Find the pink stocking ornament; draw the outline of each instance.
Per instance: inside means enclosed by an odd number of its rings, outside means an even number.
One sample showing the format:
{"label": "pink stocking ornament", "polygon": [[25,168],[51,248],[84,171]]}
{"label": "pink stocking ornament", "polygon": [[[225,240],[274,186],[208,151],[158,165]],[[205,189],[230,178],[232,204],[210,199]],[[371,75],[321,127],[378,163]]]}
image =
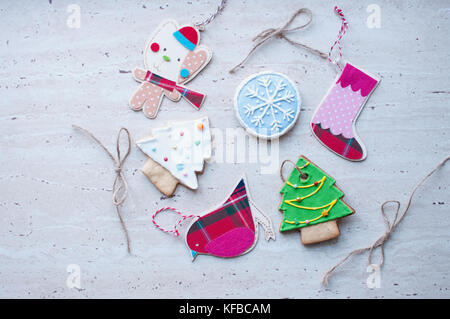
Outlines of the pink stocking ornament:
{"label": "pink stocking ornament", "polygon": [[[371,94],[377,86],[380,80],[378,77],[371,75],[347,62],[330,89],[319,105],[311,121],[311,128],[316,138],[331,151],[344,158],[353,161],[360,161],[365,159],[367,155],[366,148],[355,131],[355,126],[356,120]],[[342,12],[339,8],[335,7],[335,11],[340,17],[342,21],[342,25],[337,39],[331,48],[329,54],[329,61],[339,66],[338,61],[342,56],[340,41],[348,28],[348,24]],[[337,59],[331,60],[331,54],[336,45],[339,50],[339,55]]]}

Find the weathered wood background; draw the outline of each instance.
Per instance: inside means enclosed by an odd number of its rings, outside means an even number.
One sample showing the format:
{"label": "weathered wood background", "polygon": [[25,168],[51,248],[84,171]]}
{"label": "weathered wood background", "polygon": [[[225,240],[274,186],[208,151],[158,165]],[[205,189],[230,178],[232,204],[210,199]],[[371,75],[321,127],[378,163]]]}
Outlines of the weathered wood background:
{"label": "weathered wood background", "polygon": [[[312,113],[335,77],[335,71],[321,59],[280,40],[275,40],[258,50],[242,70],[231,76],[226,72],[250,50],[252,37],[264,28],[280,26],[300,5],[313,10],[314,20],[309,28],[291,36],[326,52],[336,36],[340,23],[332,11],[334,3],[324,1],[291,1],[281,6],[279,1],[230,1],[224,12],[202,34],[202,43],[211,47],[215,53],[212,62],[189,86],[208,93],[208,99],[200,112],[196,112],[184,101],[175,104],[165,99],[156,120],[150,120],[128,108],[127,101],[137,84],[126,71],[143,64],[141,52],[151,31],[165,18],[176,18],[181,24],[203,18],[213,11],[219,1],[30,1],[1,1],[0,84],[0,297],[31,297],[44,298],[67,297],[262,297],[361,298],[450,297],[450,225],[449,166],[439,172],[419,190],[408,215],[386,245],[386,262],[381,272],[380,289],[367,289],[366,255],[355,257],[338,270],[327,289],[319,284],[323,273],[350,250],[371,244],[385,229],[379,207],[384,200],[397,199],[404,204],[414,184],[450,152],[449,127],[450,75],[450,1],[376,1],[381,10],[381,28],[367,28],[367,7],[375,1],[341,1],[341,5],[350,23],[350,31],[343,40],[345,58],[384,78],[358,120],[357,128],[370,153],[363,163],[351,163],[332,154],[316,141],[308,127]],[[123,210],[132,240],[133,254],[128,256],[123,233],[111,201],[111,190],[115,171],[106,154],[87,137],[71,128],[72,122],[88,128],[113,150],[117,131],[122,126],[129,128],[134,138],[144,137],[149,130],[171,120],[209,115],[212,127],[223,129],[240,127],[233,113],[232,97],[239,82],[250,74],[269,69],[284,73],[296,81],[303,100],[302,112],[295,128],[281,139],[278,161],[304,154],[336,178],[356,214],[340,222],[340,239],[310,247],[302,247],[298,232],[277,235],[277,242],[266,242],[262,237],[254,250],[245,256],[227,260],[202,255],[193,263],[183,241],[156,230],[151,223],[151,213],[168,204],[192,213],[199,213],[218,203],[226,196],[242,173],[246,173],[253,198],[270,216],[277,229],[282,218],[278,208],[282,183],[277,172],[261,174],[261,163],[209,163],[199,179],[200,187],[196,192],[179,186],[175,198],[165,199],[140,171],[146,158],[135,146],[125,166],[129,195]],[[81,270],[81,289],[69,289],[66,284],[69,264],[79,265]],[[79,5],[81,12],[80,28],[68,28],[68,6],[71,2]],[[160,220],[168,224],[174,221],[169,216]]]}

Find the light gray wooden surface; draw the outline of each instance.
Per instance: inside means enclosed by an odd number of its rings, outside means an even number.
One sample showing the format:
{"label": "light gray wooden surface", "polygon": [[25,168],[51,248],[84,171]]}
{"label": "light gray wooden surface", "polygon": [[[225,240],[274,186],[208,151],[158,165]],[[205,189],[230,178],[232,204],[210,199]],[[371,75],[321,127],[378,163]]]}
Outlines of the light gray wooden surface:
{"label": "light gray wooden surface", "polygon": [[[384,200],[397,199],[404,204],[413,185],[450,152],[449,129],[450,75],[450,1],[339,1],[350,23],[350,31],[343,40],[345,58],[368,71],[379,74],[383,79],[358,120],[357,129],[368,149],[368,159],[361,163],[351,163],[332,154],[317,142],[308,128],[310,116],[335,77],[335,71],[322,60],[281,40],[275,40],[261,48],[236,75],[228,75],[227,70],[241,59],[251,47],[250,39],[260,30],[281,25],[297,7],[306,6],[314,12],[314,22],[309,28],[291,36],[326,52],[336,35],[340,23],[332,11],[334,3],[323,1],[276,1],[231,1],[225,11],[202,34],[202,43],[212,47],[214,54],[211,64],[188,86],[208,93],[207,102],[198,113],[184,101],[175,104],[165,99],[156,121],[128,108],[127,101],[137,85],[129,73],[119,73],[143,65],[141,53],[150,33],[164,18],[176,18],[181,24],[205,17],[219,1],[54,1],[30,1],[1,1],[0,84],[0,297],[34,297],[41,298],[144,297],[157,298],[180,297],[365,298],[450,297],[450,225],[449,166],[436,174],[419,190],[409,213],[386,245],[386,262],[381,272],[381,288],[367,289],[366,255],[355,257],[338,270],[327,289],[319,284],[323,273],[350,250],[368,245],[385,231],[379,208]],[[85,136],[71,128],[72,122],[87,127],[113,150],[117,131],[122,126],[129,128],[134,138],[144,137],[149,130],[171,120],[209,115],[212,127],[223,129],[240,127],[233,113],[232,100],[236,86],[245,77],[260,70],[274,70],[286,74],[296,82],[303,99],[303,107],[298,123],[291,132],[280,140],[279,160],[292,159],[303,153],[334,177],[357,213],[340,222],[340,239],[309,247],[302,246],[298,232],[278,234],[275,242],[266,242],[262,237],[253,251],[242,257],[226,260],[202,255],[193,263],[183,241],[156,230],[151,223],[151,214],[161,206],[171,205],[192,213],[200,213],[223,200],[242,173],[246,172],[252,197],[271,217],[277,229],[282,218],[278,208],[282,183],[277,173],[261,175],[261,164],[254,163],[209,163],[199,179],[200,187],[196,192],[179,186],[173,199],[165,199],[140,171],[146,158],[135,146],[124,168],[129,185],[129,195],[123,209],[132,241],[133,256],[128,255],[123,233],[111,201],[111,191],[114,174],[112,163],[103,152]],[[75,263],[81,267],[81,289],[68,289],[66,267]],[[81,7],[81,28],[67,28],[67,7],[72,2]],[[366,7],[374,2],[381,8],[381,28],[368,28]],[[168,224],[174,221],[169,216],[160,220]]]}

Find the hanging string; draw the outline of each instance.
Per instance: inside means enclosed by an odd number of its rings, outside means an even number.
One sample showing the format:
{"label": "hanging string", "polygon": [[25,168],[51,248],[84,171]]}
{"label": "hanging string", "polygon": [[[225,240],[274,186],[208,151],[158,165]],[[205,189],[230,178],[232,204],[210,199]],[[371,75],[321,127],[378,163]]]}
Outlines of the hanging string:
{"label": "hanging string", "polygon": [[[72,127],[81,131],[85,133],[93,139],[99,146],[103,148],[114,164],[116,176],[113,184],[113,188],[112,201],[115,207],[121,224],[126,237],[127,243],[127,249],[128,253],[131,253],[131,249],[130,240],[127,228],[123,219],[121,210],[121,206],[125,200],[127,196],[128,190],[128,186],[122,170],[124,163],[131,151],[131,145],[132,143],[130,134],[127,129],[122,127],[119,131],[117,138],[116,144],[117,160],[113,155],[100,140],[96,137],[88,130],[77,125],[72,124]],[[125,132],[127,136],[128,147],[126,152],[122,159],[121,153],[120,146],[120,139],[122,132]]]}
{"label": "hanging string", "polygon": [[205,28],[204,27],[213,21],[224,9],[227,3],[227,0],[221,0],[221,2],[218,6],[215,12],[211,14],[208,18],[201,22],[197,22],[193,24],[195,28],[196,28],[200,31],[204,31]]}
{"label": "hanging string", "polygon": [[[342,38],[345,34],[348,29],[349,28],[348,23],[344,15],[342,10],[336,6],[334,8],[335,13],[340,17],[341,21],[341,26],[336,40],[334,43],[331,47],[328,54],[328,61],[333,64],[337,65],[340,69],[339,62],[342,57],[342,47],[340,42]],[[332,57],[333,51],[336,46],[337,46],[338,50],[338,55],[339,56],[334,59]]]}
{"label": "hanging string", "polygon": [[301,168],[297,166],[294,162],[288,159],[287,159],[283,161],[280,167],[280,176],[284,184],[286,181],[286,180],[283,175],[283,169],[284,165],[288,162],[292,164],[299,173],[301,179],[306,179],[308,176],[308,174],[301,171]]}
{"label": "hanging string", "polygon": [[[393,200],[385,201],[381,206],[381,213],[384,221],[386,225],[386,229],[385,233],[381,236],[370,246],[354,250],[349,253],[335,265],[329,269],[323,277],[322,282],[323,285],[327,285],[329,278],[335,270],[349,258],[354,255],[357,255],[367,251],[369,252],[368,257],[368,265],[372,265],[372,254],[374,249],[380,247],[381,253],[381,258],[379,264],[377,265],[380,269],[384,262],[384,246],[390,236],[404,217],[409,209],[414,195],[418,188],[432,175],[437,171],[450,159],[450,155],[440,163],[436,167],[417,183],[410,194],[406,207],[401,215],[399,217],[399,213],[401,205],[399,201]],[[385,206],[390,203],[396,204],[396,213],[392,222],[390,222],[385,212]]]}
{"label": "hanging string", "polygon": [[[245,63],[256,49],[269,40],[276,37],[284,39],[288,42],[293,45],[299,46],[307,50],[312,53],[317,55],[324,59],[327,59],[327,54],[320,51],[312,48],[302,43],[293,40],[286,36],[286,32],[287,33],[299,30],[307,27],[312,21],[312,11],[306,8],[301,8],[296,11],[289,19],[284,25],[278,28],[271,28],[264,30],[257,35],[253,40],[256,44],[254,46],[242,61],[230,70],[229,69],[229,73],[233,73]],[[294,28],[288,28],[290,24],[294,21],[297,16],[302,14],[306,14],[309,20],[302,25]]]}
{"label": "hanging string", "polygon": [[[177,237],[179,236],[179,232],[177,228],[184,220],[196,217],[200,217],[197,215],[192,215],[194,214],[189,215],[185,215],[178,210],[174,208],[170,207],[163,207],[155,212],[152,217],[152,221],[155,226],[162,231],[168,233],[173,233],[174,236]],[[159,225],[155,220],[156,215],[166,210],[170,210],[176,213],[182,217],[174,226],[173,229],[166,229]]]}

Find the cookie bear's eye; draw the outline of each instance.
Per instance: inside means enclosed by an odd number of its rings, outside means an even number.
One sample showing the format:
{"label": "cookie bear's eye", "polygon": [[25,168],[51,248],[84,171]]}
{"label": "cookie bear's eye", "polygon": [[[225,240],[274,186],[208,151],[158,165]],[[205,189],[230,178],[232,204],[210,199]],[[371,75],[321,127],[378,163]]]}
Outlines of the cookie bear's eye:
{"label": "cookie bear's eye", "polygon": [[179,62],[182,60],[179,58],[176,60]]}
{"label": "cookie bear's eye", "polygon": [[158,52],[160,48],[159,44],[155,42],[154,41],[151,45],[151,47],[150,47],[153,52]]}
{"label": "cookie bear's eye", "polygon": [[164,48],[163,51],[166,51],[166,48]]}

